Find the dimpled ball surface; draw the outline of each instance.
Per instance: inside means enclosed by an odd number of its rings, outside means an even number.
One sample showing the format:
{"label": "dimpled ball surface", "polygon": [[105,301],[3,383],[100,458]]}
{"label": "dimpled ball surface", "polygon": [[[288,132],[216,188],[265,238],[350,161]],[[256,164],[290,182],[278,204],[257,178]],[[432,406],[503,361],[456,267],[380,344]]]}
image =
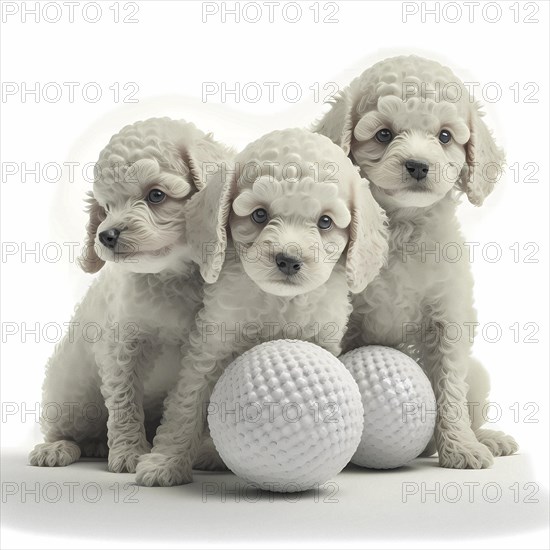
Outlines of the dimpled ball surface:
{"label": "dimpled ball surface", "polygon": [[411,358],[399,351],[388,347],[374,345],[358,348],[347,353],[340,358],[357,382],[362,398],[364,410],[364,426],[361,441],[356,452],[351,460],[354,464],[365,467],[379,469],[387,469],[400,467],[418,456],[424,449],[434,433],[436,404],[433,390],[428,379],[418,364]]}
{"label": "dimpled ball surface", "polygon": [[264,489],[279,492],[293,492],[306,490],[323,483],[337,474],[345,467],[359,444],[363,426],[363,409],[357,385],[342,363],[329,352],[314,344],[300,341],[278,340],[262,344],[246,352],[231,363],[216,384],[210,401],[208,423],[216,448],[227,465],[237,476]]}

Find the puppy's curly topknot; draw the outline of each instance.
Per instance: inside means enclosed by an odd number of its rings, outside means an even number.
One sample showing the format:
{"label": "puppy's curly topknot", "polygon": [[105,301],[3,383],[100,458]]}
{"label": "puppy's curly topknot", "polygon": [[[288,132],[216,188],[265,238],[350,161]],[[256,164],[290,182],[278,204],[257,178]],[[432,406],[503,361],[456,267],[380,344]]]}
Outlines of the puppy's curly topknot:
{"label": "puppy's curly topknot", "polygon": [[438,102],[445,101],[456,104],[458,108],[465,109],[470,99],[468,91],[460,79],[455,75],[451,69],[435,61],[412,55],[394,57],[383,60],[372,66],[351,82],[349,89],[352,103],[354,107],[355,115],[359,117],[367,112],[376,108],[379,98],[384,96],[391,95],[404,99],[415,97],[423,99],[430,98]]}
{"label": "puppy's curly topknot", "polygon": [[100,182],[106,186],[123,180],[126,172],[132,163],[145,159],[155,160],[158,164],[162,171],[185,177],[189,176],[188,158],[184,152],[190,144],[195,144],[198,153],[197,160],[206,160],[205,155],[201,155],[201,150],[208,148],[208,162],[220,162],[232,154],[230,150],[214,140],[211,134],[206,134],[200,130],[192,123],[182,120],[174,120],[167,117],[152,118],[125,126],[117,134],[113,135],[105,148],[101,151],[97,162],[96,177],[96,183]]}
{"label": "puppy's curly topknot", "polygon": [[339,184],[345,193],[350,181],[357,177],[357,171],[341,149],[335,148],[333,142],[325,136],[299,128],[292,128],[283,130],[274,131],[249,144],[235,159],[236,167],[237,184],[239,189],[251,186],[259,177],[268,176],[277,181],[310,178],[316,183],[322,182],[329,178]]}

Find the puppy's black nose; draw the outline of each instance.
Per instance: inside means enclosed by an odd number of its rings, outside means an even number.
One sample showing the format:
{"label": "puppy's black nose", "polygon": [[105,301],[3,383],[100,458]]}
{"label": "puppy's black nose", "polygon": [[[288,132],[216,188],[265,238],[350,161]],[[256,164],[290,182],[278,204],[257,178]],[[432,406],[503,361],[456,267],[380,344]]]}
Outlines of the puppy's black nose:
{"label": "puppy's black nose", "polygon": [[117,242],[120,232],[118,229],[113,228],[106,230],[99,233],[99,239],[102,244],[108,248],[113,249]]}
{"label": "puppy's black nose", "polygon": [[426,177],[429,169],[429,165],[425,162],[411,159],[406,161],[405,162],[405,167],[408,173],[418,181]]}
{"label": "puppy's black nose", "polygon": [[302,266],[303,262],[296,258],[292,257],[279,253],[275,258],[278,269],[283,273],[287,275],[294,275],[299,271]]}

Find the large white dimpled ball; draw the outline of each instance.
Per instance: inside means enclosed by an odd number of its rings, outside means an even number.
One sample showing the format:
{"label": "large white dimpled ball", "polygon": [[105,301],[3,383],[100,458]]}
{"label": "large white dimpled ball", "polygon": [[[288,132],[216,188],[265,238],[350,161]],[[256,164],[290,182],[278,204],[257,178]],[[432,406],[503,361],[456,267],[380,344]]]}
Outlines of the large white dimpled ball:
{"label": "large white dimpled ball", "polygon": [[323,483],[337,474],[345,467],[359,444],[363,427],[363,409],[357,384],[341,362],[330,353],[314,344],[300,341],[278,340],[259,345],[246,352],[231,363],[215,386],[209,405],[208,423],[216,448],[226,464],[235,474],[263,489],[279,492],[293,492],[306,490]]}
{"label": "large white dimpled ball", "polygon": [[352,374],[359,387],[364,409],[364,425],[361,443],[351,460],[354,464],[365,467],[379,469],[397,468],[416,458],[425,448],[434,433],[436,404],[433,390],[427,377],[415,361],[400,351],[387,347],[374,345],[358,348],[345,354],[340,359]]}

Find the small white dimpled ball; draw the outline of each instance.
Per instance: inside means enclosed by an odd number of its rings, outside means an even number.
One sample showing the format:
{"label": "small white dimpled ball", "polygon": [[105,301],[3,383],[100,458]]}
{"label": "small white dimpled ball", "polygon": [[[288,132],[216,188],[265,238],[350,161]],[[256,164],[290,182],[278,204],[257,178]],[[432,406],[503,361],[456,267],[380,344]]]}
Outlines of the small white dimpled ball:
{"label": "small white dimpled ball", "polygon": [[216,384],[209,405],[208,423],[216,448],[226,464],[236,475],[263,489],[278,492],[304,491],[324,482],[338,474],[347,464],[359,444],[363,427],[363,409],[357,384],[341,362],[326,350],[312,343],[287,340],[276,340],[259,345],[246,352],[231,363]]}
{"label": "small white dimpled ball", "polygon": [[377,469],[388,469],[400,467],[417,457],[425,448],[434,433],[436,404],[433,390],[427,377],[415,361],[400,351],[388,347],[373,345],[358,348],[347,353],[340,358],[357,382],[362,398],[364,410],[364,426],[361,441],[356,452],[350,461],[357,465]]}

